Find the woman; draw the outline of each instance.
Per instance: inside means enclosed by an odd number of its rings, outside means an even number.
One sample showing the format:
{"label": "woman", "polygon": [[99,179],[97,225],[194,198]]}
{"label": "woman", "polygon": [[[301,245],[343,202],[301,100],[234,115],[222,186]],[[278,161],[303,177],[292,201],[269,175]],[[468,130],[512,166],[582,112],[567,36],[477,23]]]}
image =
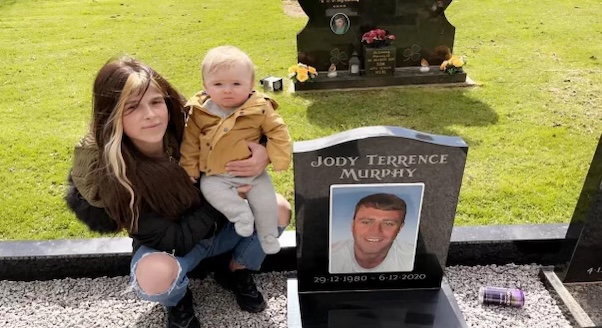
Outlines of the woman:
{"label": "woman", "polygon": [[[199,321],[194,314],[187,275],[202,259],[232,250],[233,256],[225,276],[218,280],[234,292],[241,309],[251,312],[261,312],[266,306],[247,269],[258,270],[265,256],[255,235],[243,238],[236,234],[232,224],[203,200],[197,189],[191,184],[185,171],[178,166],[179,148],[185,124],[184,100],[170,84],[151,68],[129,57],[110,61],[101,68],[96,77],[93,89],[93,116],[90,132],[75,149],[74,164],[69,180],[71,185],[65,200],[78,217],[94,231],[111,232],[126,229],[133,240],[134,252],[131,263],[131,282],[134,289],[142,299],[160,302],[168,307],[168,327],[200,327]],[[244,176],[253,175],[264,169],[268,161],[265,147],[255,144],[249,144],[252,154],[250,159],[228,163],[227,168],[233,175]],[[279,225],[282,232],[290,217],[290,204],[279,194]]]}

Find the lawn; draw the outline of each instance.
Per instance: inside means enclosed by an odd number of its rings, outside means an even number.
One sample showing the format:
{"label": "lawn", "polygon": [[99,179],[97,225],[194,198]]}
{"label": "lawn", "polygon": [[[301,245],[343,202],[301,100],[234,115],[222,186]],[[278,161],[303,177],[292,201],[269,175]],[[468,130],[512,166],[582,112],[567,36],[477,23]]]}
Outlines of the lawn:
{"label": "lawn", "polygon": [[[397,88],[371,91],[274,94],[295,140],[306,140],[365,125],[396,125],[436,134],[455,135],[464,138],[470,146],[455,224],[466,225],[543,223],[566,222],[570,219],[602,128],[602,4],[599,0],[531,1],[507,0],[455,0],[445,13],[456,29],[454,53],[468,56],[467,72],[480,86],[471,89]],[[203,55],[209,48],[223,44],[233,44],[248,52],[258,68],[257,76],[275,75],[285,76],[287,67],[296,62],[296,34],[305,24],[306,18],[286,16],[280,0],[182,0],[178,1],[90,0],[26,0],[14,1],[0,0],[0,240],[75,238],[98,236],[87,231],[66,208],[62,199],[72,158],[72,147],[86,131],[91,110],[91,85],[96,72],[110,57],[127,53],[147,63],[165,76],[187,97],[200,89],[198,66]],[[293,201],[292,171],[274,175],[277,190]]]}

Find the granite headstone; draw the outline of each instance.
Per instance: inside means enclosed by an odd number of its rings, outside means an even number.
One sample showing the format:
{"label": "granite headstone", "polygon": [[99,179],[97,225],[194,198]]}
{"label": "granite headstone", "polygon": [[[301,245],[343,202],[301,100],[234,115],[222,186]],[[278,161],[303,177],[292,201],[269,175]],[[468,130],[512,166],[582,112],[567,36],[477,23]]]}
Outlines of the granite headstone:
{"label": "granite headstone", "polygon": [[568,249],[572,255],[568,264],[558,275],[564,283],[581,282],[602,282],[602,138],[601,136],[594,155],[568,229],[566,237]]}
{"label": "granite headstone", "polygon": [[[441,51],[442,47],[453,51],[455,29],[446,18],[444,12],[452,0],[411,0],[407,1],[395,0],[298,0],[309,19],[306,26],[297,36],[298,56],[299,61],[315,67],[320,71],[326,71],[333,62],[339,70],[348,69],[347,62],[354,50],[361,54],[361,35],[374,28],[384,28],[397,37],[393,44],[397,50],[396,67],[419,66],[422,58],[427,59],[432,65],[439,65],[445,59]],[[336,20],[344,22],[344,28],[337,33]]]}
{"label": "granite headstone", "polygon": [[[398,127],[384,126],[374,126],[354,129],[320,139],[294,143],[295,204],[297,225],[297,288],[303,327],[360,327],[358,318],[362,317],[366,323],[395,327],[405,323],[410,327],[436,327],[438,322],[446,322],[449,327],[464,327],[463,320],[450,292],[445,293],[442,280],[468,147],[461,138],[433,135]],[[379,222],[379,211],[361,216],[361,200],[384,195],[397,201],[403,200],[405,210],[397,211],[398,207],[374,207],[392,215]],[[371,253],[379,252],[385,244],[390,245],[385,260],[376,266],[366,267],[358,258],[358,252]],[[387,235],[387,225],[403,216],[404,221],[396,233]],[[372,221],[383,223],[367,233],[363,229]],[[340,245],[348,245],[349,252],[339,252]],[[357,324],[349,326],[349,321]]]}
{"label": "granite headstone", "polygon": [[[395,85],[444,83],[464,83],[467,75],[463,72],[451,75],[439,71],[438,67],[453,50],[455,30],[445,16],[445,9],[451,4],[450,0],[299,0],[300,5],[307,15],[309,19],[305,27],[297,35],[298,62],[315,67],[318,71],[325,72],[334,64],[338,73],[336,78],[328,78],[326,73],[320,75],[311,83],[295,83],[295,90],[308,90],[342,88],[375,87]],[[362,34],[375,28],[384,29],[395,36],[395,40],[386,49],[386,55],[382,50],[367,48],[361,43]],[[349,61],[355,51],[360,56],[361,76],[349,74]],[[420,73],[421,59],[426,59],[431,66],[429,73]],[[379,56],[374,57],[374,51],[379,52]]]}
{"label": "granite headstone", "polygon": [[[374,126],[351,130],[320,139],[294,143],[295,200],[298,241],[298,275],[299,291],[423,288],[439,288],[443,274],[467,152],[467,145],[461,138],[432,135],[398,127]],[[350,273],[344,275],[332,273],[331,253],[334,240],[351,235],[351,224],[355,203],[360,197],[375,193],[396,194],[407,202],[406,222],[400,233],[405,231],[404,239],[413,251],[413,266],[396,272]]]}
{"label": "granite headstone", "polygon": [[545,283],[552,288],[569,311],[578,327],[587,328],[602,327],[602,278],[602,137],[601,135],[587,174],[568,229],[566,234],[564,250],[560,253],[562,264],[552,268],[542,268],[542,275]]}

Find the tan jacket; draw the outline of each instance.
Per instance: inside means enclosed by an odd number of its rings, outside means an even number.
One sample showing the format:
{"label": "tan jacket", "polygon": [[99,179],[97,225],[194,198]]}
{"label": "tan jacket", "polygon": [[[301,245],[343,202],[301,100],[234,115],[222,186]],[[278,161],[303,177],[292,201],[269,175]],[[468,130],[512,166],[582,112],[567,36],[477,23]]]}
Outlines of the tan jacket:
{"label": "tan jacket", "polygon": [[180,164],[185,169],[189,176],[199,177],[199,172],[203,172],[208,175],[213,175],[226,173],[225,166],[228,161],[247,159],[251,154],[246,141],[258,142],[263,134],[268,140],[266,147],[269,158],[275,170],[285,170],[290,165],[292,148],[291,139],[283,119],[276,113],[277,103],[273,100],[255,91],[247,101],[227,117],[222,118],[209,112],[201,105],[210,97],[203,92],[199,92],[187,102],[186,107],[190,108],[183,141],[180,148],[181,154]]}

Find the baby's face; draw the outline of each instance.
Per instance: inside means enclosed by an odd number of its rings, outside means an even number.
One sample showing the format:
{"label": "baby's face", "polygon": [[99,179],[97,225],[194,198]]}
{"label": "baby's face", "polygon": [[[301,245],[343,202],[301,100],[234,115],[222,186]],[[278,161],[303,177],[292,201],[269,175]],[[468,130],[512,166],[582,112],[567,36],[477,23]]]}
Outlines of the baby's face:
{"label": "baby's face", "polygon": [[233,109],[238,107],[244,103],[248,98],[252,90],[253,85],[252,74],[248,68],[243,65],[235,64],[229,68],[214,71],[204,77],[204,83],[205,91],[217,105],[225,109]]}

